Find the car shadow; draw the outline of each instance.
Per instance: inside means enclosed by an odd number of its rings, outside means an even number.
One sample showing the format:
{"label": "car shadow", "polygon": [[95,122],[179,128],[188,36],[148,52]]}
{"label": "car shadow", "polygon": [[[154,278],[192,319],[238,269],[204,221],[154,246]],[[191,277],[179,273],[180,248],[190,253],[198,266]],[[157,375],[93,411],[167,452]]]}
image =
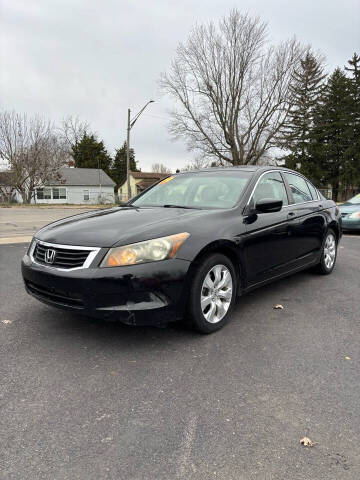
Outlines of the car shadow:
{"label": "car shadow", "polygon": [[[96,343],[105,347],[116,344],[119,348],[123,346],[135,348],[139,348],[156,343],[156,345],[167,344],[195,342],[194,344],[206,342],[213,336],[205,336],[194,331],[183,322],[170,322],[162,327],[127,326],[116,320],[101,320],[88,317],[69,312],[62,312],[56,309],[43,305],[37,315],[38,327],[43,335],[55,337],[77,338],[82,342]],[[221,331],[221,335],[228,335],[228,331],[232,329],[232,325],[240,323],[244,326],[257,321],[253,315],[249,315],[247,311],[251,310],[258,301],[267,302],[272,306],[281,300],[289,299],[294,288],[301,290],[302,286],[315,276],[311,272],[305,271],[277,281],[247,293],[238,299],[233,314],[233,319],[227,327]]]}

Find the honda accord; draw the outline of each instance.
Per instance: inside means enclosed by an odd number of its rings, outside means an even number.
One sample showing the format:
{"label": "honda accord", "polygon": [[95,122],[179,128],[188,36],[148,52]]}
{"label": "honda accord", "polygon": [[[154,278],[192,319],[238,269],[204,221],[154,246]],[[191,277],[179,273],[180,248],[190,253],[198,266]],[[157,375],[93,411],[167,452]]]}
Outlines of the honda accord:
{"label": "honda accord", "polygon": [[203,333],[210,333],[224,326],[229,320],[236,298],[255,288],[290,274],[312,267],[322,274],[330,274],[334,268],[341,231],[340,212],[335,203],[326,199],[302,174],[280,167],[241,167],[215,168],[172,175],[162,180],[134,198],[125,206],[79,214],[52,223],[36,232],[22,263],[22,274],[27,292],[46,304],[95,317],[116,319],[131,325],[158,325],[185,318],[194,328]]}

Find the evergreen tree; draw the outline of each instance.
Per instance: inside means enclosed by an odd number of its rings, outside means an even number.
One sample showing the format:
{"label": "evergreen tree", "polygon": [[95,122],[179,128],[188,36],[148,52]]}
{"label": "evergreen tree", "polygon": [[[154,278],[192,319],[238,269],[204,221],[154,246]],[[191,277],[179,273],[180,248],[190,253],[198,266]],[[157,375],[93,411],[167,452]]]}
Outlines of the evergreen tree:
{"label": "evergreen tree", "polygon": [[312,139],[310,150],[311,155],[318,168],[312,172],[309,176],[313,178],[316,176],[316,180],[324,185],[331,184],[333,191],[333,199],[337,200],[339,188],[353,183],[354,165],[352,151],[352,143],[354,140],[354,133],[352,125],[352,82],[338,67],[330,77],[328,81],[323,95],[321,101],[315,110],[314,123],[314,127],[311,135]]}
{"label": "evergreen tree", "polygon": [[72,155],[75,163],[75,167],[80,168],[100,168],[109,174],[111,166],[112,160],[106,149],[105,149],[103,141],[98,141],[94,135],[90,135],[85,132],[79,142],[72,146]]}
{"label": "evergreen tree", "polygon": [[358,56],[356,52],[355,52],[352,57],[347,63],[351,66],[349,67],[345,66],[345,70],[351,72],[352,72],[355,81],[358,83],[360,82],[360,57]]}
{"label": "evergreen tree", "polygon": [[[125,181],[127,173],[127,161],[126,146],[126,142],[124,142],[123,146],[119,149],[116,150],[116,155],[115,155],[111,170],[111,177],[116,183],[117,188]],[[140,171],[137,167],[137,163],[135,159],[135,155],[134,150],[130,147],[130,171]]]}
{"label": "evergreen tree", "polygon": [[352,73],[351,74],[350,82],[351,80],[351,122],[352,138],[349,155],[352,159],[353,182],[351,186],[360,186],[360,57],[355,52],[352,58],[348,61],[349,67],[345,66],[345,70]]}
{"label": "evergreen tree", "polygon": [[314,111],[324,87],[323,81],[326,76],[323,72],[323,67],[320,61],[308,50],[305,56],[300,62],[299,69],[294,72],[293,77],[293,82],[291,88],[291,101],[293,106],[290,111],[287,123],[283,131],[282,142],[282,147],[289,151],[289,154],[284,157],[286,166],[293,169],[299,169],[306,174],[314,170],[309,152],[309,147],[313,122]]}

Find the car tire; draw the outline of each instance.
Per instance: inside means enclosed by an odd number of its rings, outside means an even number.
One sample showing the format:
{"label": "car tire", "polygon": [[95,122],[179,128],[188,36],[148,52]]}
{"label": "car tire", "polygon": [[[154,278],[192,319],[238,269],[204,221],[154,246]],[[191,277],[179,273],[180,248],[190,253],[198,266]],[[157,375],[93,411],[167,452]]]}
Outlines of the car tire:
{"label": "car tire", "polygon": [[215,253],[205,258],[197,269],[191,283],[187,317],[188,322],[192,328],[203,334],[208,334],[216,331],[223,327],[229,320],[236,298],[237,281],[235,268],[229,258],[222,254]]}
{"label": "car tire", "polygon": [[337,257],[337,238],[335,233],[332,229],[328,229],[324,241],[321,253],[320,263],[317,266],[317,272],[323,275],[327,275],[331,273],[334,269]]}

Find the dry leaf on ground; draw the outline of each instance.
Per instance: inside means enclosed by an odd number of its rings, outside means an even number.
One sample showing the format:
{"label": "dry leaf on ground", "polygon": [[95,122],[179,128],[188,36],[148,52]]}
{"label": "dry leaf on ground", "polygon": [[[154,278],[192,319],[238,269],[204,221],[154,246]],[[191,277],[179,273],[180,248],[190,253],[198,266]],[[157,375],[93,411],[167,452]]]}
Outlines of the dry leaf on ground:
{"label": "dry leaf on ground", "polygon": [[279,304],[277,304],[272,308],[277,309],[284,309],[283,305]]}
{"label": "dry leaf on ground", "polygon": [[13,322],[10,320],[5,319],[5,320],[0,321],[4,324],[10,324]]}
{"label": "dry leaf on ground", "polygon": [[302,445],[312,447],[317,443],[315,442],[313,442],[310,438],[306,437],[305,437],[301,439],[300,442]]}
{"label": "dry leaf on ground", "polygon": [[348,356],[345,356],[346,361],[347,360],[350,360],[352,358]]}

